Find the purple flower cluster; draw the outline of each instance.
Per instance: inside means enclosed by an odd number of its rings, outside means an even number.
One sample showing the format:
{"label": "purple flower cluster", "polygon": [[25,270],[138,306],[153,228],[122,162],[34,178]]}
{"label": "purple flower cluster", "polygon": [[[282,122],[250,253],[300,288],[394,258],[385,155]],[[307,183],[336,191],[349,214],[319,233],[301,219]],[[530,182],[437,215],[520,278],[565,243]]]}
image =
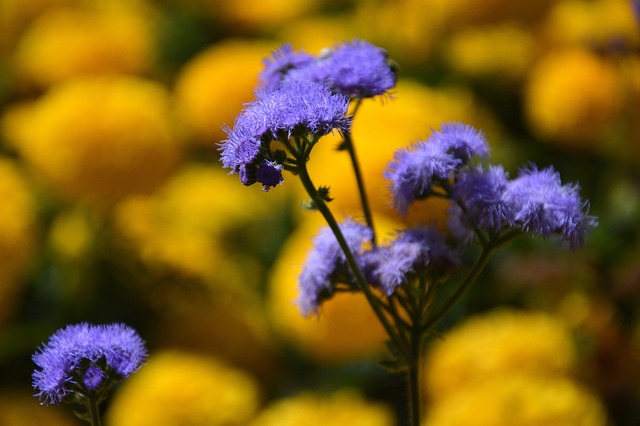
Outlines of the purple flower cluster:
{"label": "purple flower cluster", "polygon": [[[410,278],[428,270],[445,275],[460,263],[458,255],[446,245],[444,235],[434,228],[417,228],[399,232],[394,240],[385,245],[373,247],[371,243],[373,233],[369,227],[350,220],[339,224],[358,266],[366,277],[369,284],[381,290],[388,296],[392,294],[398,286],[406,284]],[[334,235],[329,228],[323,228],[313,241],[313,247],[308,255],[302,272],[299,278],[299,297],[297,301],[302,313],[306,315],[317,312],[322,302],[332,295],[336,284],[346,284],[357,290],[354,277],[346,263],[346,259]]]}
{"label": "purple flower cluster", "polygon": [[[332,295],[334,289],[333,285],[338,282],[347,283],[353,280],[352,275],[346,262],[346,258],[335,236],[329,227],[323,227],[313,241],[313,246],[309,253],[304,267],[299,278],[299,296],[297,303],[305,316],[317,311],[322,301]],[[373,231],[367,226],[349,219],[340,224],[340,228],[351,251],[360,261],[359,267],[363,267],[365,248],[371,241],[373,237]]]}
{"label": "purple flower cluster", "polygon": [[394,206],[401,214],[406,214],[409,206],[416,200],[425,198],[431,194],[434,183],[449,181],[457,171],[473,157],[488,157],[488,145],[484,136],[481,132],[470,126],[457,123],[442,124],[440,131],[434,131],[427,141],[417,142],[408,149],[399,149],[394,155],[394,160],[390,164],[384,176],[390,181]]}
{"label": "purple flower cluster", "polygon": [[237,118],[233,128],[226,128],[228,139],[221,143],[221,160],[224,167],[239,175],[242,183],[249,186],[259,181],[266,190],[282,182],[282,164],[277,161],[270,147],[271,141],[287,139],[291,137],[322,136],[333,131],[346,132],[350,129],[351,120],[347,113],[349,99],[342,95],[330,92],[326,87],[318,83],[305,81],[292,81],[281,85],[277,89],[265,92],[254,101],[246,105],[244,110]]}
{"label": "purple flower cluster", "polygon": [[[287,156],[286,151],[272,152],[271,141],[287,141],[293,137],[304,143],[310,134],[316,139],[335,130],[344,133],[350,131],[351,119],[347,114],[350,99],[382,95],[395,86],[396,76],[384,50],[363,41],[356,41],[336,46],[317,57],[301,51],[296,52],[288,43],[273,53],[272,57],[264,60],[264,68],[260,75],[261,87],[256,92],[256,100],[247,104],[235,122],[233,128],[226,127],[227,139],[221,143],[221,159],[223,166],[239,176],[244,186],[260,182],[265,191],[283,182],[282,169]],[[309,152],[289,152],[293,157],[305,155]]]}
{"label": "purple flower cluster", "polygon": [[413,277],[424,272],[428,269],[436,274],[447,275],[456,266],[460,264],[459,256],[446,244],[444,235],[434,228],[423,228],[419,227],[399,232],[394,240],[386,245],[380,246],[369,252],[366,269],[369,282],[376,287],[384,291],[387,296],[391,295],[398,286],[405,284]]}
{"label": "purple flower cluster", "polygon": [[492,166],[485,170],[479,167],[462,171],[453,189],[453,198],[458,206],[452,210],[453,217],[449,224],[457,235],[469,234],[473,228],[487,231],[496,234],[509,229],[513,229],[543,237],[558,236],[561,240],[569,242],[572,249],[584,245],[584,238],[589,229],[597,225],[596,218],[587,214],[587,203],[580,198],[578,185],[569,184],[563,185],[559,174],[551,168],[540,170],[534,167],[524,169],[518,178],[509,180],[507,175],[501,167]]}
{"label": "purple flower cluster", "polygon": [[294,52],[291,46],[287,44],[283,46],[273,54],[273,58],[265,61],[265,68],[260,77],[264,87],[271,90],[288,81],[312,81],[322,83],[334,91],[353,98],[368,98],[385,94],[396,85],[396,74],[393,66],[389,61],[386,51],[365,41],[356,40],[337,45],[322,52],[319,56],[315,57],[304,52]]}
{"label": "purple flower cluster", "polygon": [[542,170],[533,167],[523,170],[518,178],[510,180],[508,175],[501,166],[473,166],[469,161],[475,157],[488,157],[488,146],[482,133],[470,126],[456,123],[442,125],[441,131],[433,133],[428,141],[415,143],[410,150],[398,150],[386,173],[389,180],[394,204],[399,212],[406,214],[409,206],[415,201],[432,195],[434,186],[439,185],[443,191],[441,195],[450,196],[455,203],[451,211],[450,227],[457,236],[469,238],[475,228],[496,235],[506,230],[515,230],[543,237],[558,236],[575,248],[583,245],[586,232],[596,224],[596,219],[586,214],[586,203],[581,200],[577,185],[563,185],[558,173],[551,168]]}
{"label": "purple flower cluster", "polygon": [[37,396],[46,403],[58,404],[66,395],[75,391],[94,391],[113,382],[129,376],[141,367],[147,355],[144,343],[137,333],[131,328],[123,324],[95,325],[81,323],[74,325],[70,325],[54,333],[46,344],[40,348],[32,357],[38,368],[33,372],[33,386],[38,391]]}

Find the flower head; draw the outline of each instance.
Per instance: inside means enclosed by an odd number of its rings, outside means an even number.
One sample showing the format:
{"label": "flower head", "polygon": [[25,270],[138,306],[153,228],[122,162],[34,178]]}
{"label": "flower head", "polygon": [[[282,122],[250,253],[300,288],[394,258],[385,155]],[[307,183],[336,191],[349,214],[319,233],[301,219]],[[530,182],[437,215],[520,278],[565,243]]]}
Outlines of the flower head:
{"label": "flower head", "polygon": [[444,235],[434,228],[414,228],[398,233],[397,238],[388,245],[379,247],[370,254],[367,267],[370,271],[368,274],[372,283],[381,288],[387,295],[391,295],[397,286],[405,284],[411,276],[423,271],[430,265],[434,265],[444,272],[449,271],[452,266],[459,264],[457,256],[445,243]]}
{"label": "flower head", "polygon": [[303,52],[295,52],[290,44],[283,44],[280,48],[273,52],[272,57],[263,59],[264,68],[259,77],[263,86],[266,91],[270,91],[279,87],[290,71],[310,64],[314,61],[314,57],[310,54]]}
{"label": "flower head", "polygon": [[456,201],[462,204],[465,208],[464,212],[459,208],[453,210],[454,215],[460,215],[460,223],[467,223],[479,228],[497,232],[510,225],[513,214],[509,205],[505,201],[503,196],[509,184],[508,175],[501,166],[490,166],[485,170],[480,167],[467,169],[464,173],[460,174],[453,188],[453,195]]}
{"label": "flower head", "polygon": [[140,368],[147,354],[143,341],[135,331],[124,324],[94,325],[81,323],[75,325],[71,325],[59,330],[50,337],[49,341],[34,354],[32,359],[39,368],[33,372],[33,387],[39,391],[37,395],[46,402],[56,404],[62,401],[67,394],[79,390],[95,390],[110,382],[116,381],[129,376]]}
{"label": "flower head", "polygon": [[390,180],[394,206],[401,214],[406,214],[408,208],[415,200],[427,197],[431,191],[434,183],[439,180],[443,181],[449,179],[455,170],[470,160],[474,156],[484,157],[488,155],[488,147],[483,134],[479,131],[470,126],[458,123],[446,123],[441,126],[441,131],[435,131],[426,142],[418,142],[409,149],[400,149],[394,154],[394,158],[384,176]]}
{"label": "flower head", "polygon": [[[346,262],[346,258],[335,236],[328,227],[323,227],[313,241],[313,247],[309,253],[299,279],[299,288],[300,294],[297,302],[303,314],[310,314],[318,309],[321,301],[332,294],[334,282],[344,282],[350,280],[351,274]],[[369,227],[352,220],[348,220],[339,225],[352,253],[363,263],[364,246],[372,241],[373,233]]]}
{"label": "flower head", "polygon": [[291,79],[316,81],[325,84],[333,90],[344,95],[359,98],[366,98],[381,95],[387,92],[396,85],[396,75],[393,67],[389,61],[386,51],[367,42],[359,40],[354,40],[334,47],[321,54],[316,60],[291,72]]}
{"label": "flower head", "polygon": [[223,166],[240,175],[243,184],[250,185],[256,182],[262,183],[265,190],[283,181],[280,174],[281,168],[270,149],[270,143],[274,140],[282,140],[292,137],[323,136],[335,130],[342,132],[349,131],[351,120],[347,113],[349,99],[343,95],[332,93],[324,86],[318,83],[303,81],[292,81],[282,84],[278,89],[271,91],[263,91],[256,100],[248,104],[237,118],[233,128],[226,128],[228,139],[222,142],[220,150]]}
{"label": "flower head", "polygon": [[569,242],[572,248],[584,245],[584,236],[589,229],[597,225],[596,218],[585,213],[586,203],[582,201],[578,192],[578,186],[572,184],[562,185],[559,174],[552,168],[540,170],[534,167],[523,170],[519,177],[511,181],[504,194],[505,202],[512,208],[514,223],[524,231],[544,237],[559,235],[561,239]]}

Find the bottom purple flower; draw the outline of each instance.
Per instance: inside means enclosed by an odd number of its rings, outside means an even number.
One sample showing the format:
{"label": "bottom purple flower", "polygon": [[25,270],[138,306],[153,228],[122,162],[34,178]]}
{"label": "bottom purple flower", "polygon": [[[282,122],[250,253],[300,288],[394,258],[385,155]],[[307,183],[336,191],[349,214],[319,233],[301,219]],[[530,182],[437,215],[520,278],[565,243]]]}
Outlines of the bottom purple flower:
{"label": "bottom purple flower", "polygon": [[144,343],[135,330],[123,324],[95,325],[81,323],[68,326],[55,332],[49,339],[31,358],[38,367],[33,374],[33,386],[38,391],[37,395],[44,403],[57,404],[63,401],[67,395],[75,393],[86,395],[87,391],[96,392],[101,389],[106,389],[115,382],[129,376],[141,367],[147,355]]}

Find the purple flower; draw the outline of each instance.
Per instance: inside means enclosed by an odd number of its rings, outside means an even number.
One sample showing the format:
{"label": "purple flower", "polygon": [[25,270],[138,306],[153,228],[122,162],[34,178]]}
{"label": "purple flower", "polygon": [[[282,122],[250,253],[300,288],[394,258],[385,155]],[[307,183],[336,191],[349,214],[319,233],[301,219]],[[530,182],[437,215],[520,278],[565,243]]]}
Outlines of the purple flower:
{"label": "purple flower", "polygon": [[313,55],[303,52],[294,52],[291,44],[285,44],[272,53],[272,58],[268,58],[264,59],[264,68],[259,77],[261,82],[261,86],[268,92],[277,89],[290,71],[309,65],[315,61]]}
{"label": "purple flower", "polygon": [[459,208],[453,209],[452,213],[460,216],[459,222],[468,224],[474,227],[498,233],[506,227],[510,226],[513,214],[510,205],[505,202],[504,194],[509,184],[508,175],[501,166],[490,166],[486,170],[480,167],[469,168],[460,173],[453,187],[453,198],[465,208],[464,212]]}
{"label": "purple flower", "polygon": [[39,369],[33,371],[33,386],[38,391],[37,396],[47,403],[58,404],[69,393],[76,391],[95,390],[104,385],[127,377],[140,368],[147,354],[143,341],[133,329],[123,324],[95,325],[82,323],[71,325],[57,331],[50,337],[48,342],[31,357]]}
{"label": "purple flower", "polygon": [[[329,227],[323,227],[313,241],[313,246],[308,254],[304,267],[300,276],[298,288],[300,293],[297,302],[303,315],[309,315],[317,311],[322,301],[333,294],[333,284],[337,282],[343,282],[351,280],[351,273],[346,262],[345,256],[335,236]],[[362,256],[365,252],[364,247],[371,242],[373,235],[372,228],[349,219],[340,224],[340,228],[351,251],[363,263]]]}
{"label": "purple flower", "polygon": [[587,203],[582,201],[578,192],[578,186],[572,184],[562,185],[559,174],[551,168],[540,170],[534,167],[524,170],[519,177],[511,181],[504,195],[505,202],[509,205],[513,212],[514,223],[524,231],[544,237],[559,235],[561,239],[570,243],[572,249],[583,245],[586,232],[597,224],[596,218],[585,213]]}
{"label": "purple flower", "polygon": [[276,163],[272,161],[265,161],[258,166],[256,173],[256,177],[257,181],[263,184],[263,190],[266,191],[272,187],[280,184],[284,181],[282,174],[282,165]]}
{"label": "purple flower", "polygon": [[406,214],[409,206],[416,200],[425,198],[431,193],[433,184],[439,181],[445,181],[450,179],[455,171],[475,156],[488,156],[488,146],[482,133],[470,126],[457,123],[448,123],[441,126],[441,131],[434,131],[426,142],[417,142],[408,149],[401,149],[395,152],[394,159],[389,165],[384,175],[391,183],[390,187],[395,208],[402,214]]}
{"label": "purple flower", "polygon": [[367,260],[368,277],[372,283],[381,289],[389,296],[394,292],[396,287],[407,283],[410,277],[424,271],[430,266],[434,267],[433,271],[444,275],[460,263],[457,255],[446,245],[444,235],[434,228],[415,228],[399,232],[396,238],[389,245],[381,246],[372,251]]}
{"label": "purple flower", "polygon": [[284,140],[292,137],[305,138],[311,135],[318,137],[334,131],[345,132],[349,131],[351,119],[347,114],[349,99],[342,95],[330,92],[324,85],[312,82],[293,81],[284,83],[277,89],[269,92],[265,91],[259,98],[248,104],[236,120],[233,128],[226,128],[227,138],[220,146],[222,165],[240,176],[243,184],[250,185],[256,182],[262,183],[265,190],[281,182],[280,167],[270,147],[270,143],[275,140]]}
{"label": "purple flower", "polygon": [[451,155],[465,163],[473,157],[478,157],[485,158],[489,156],[489,147],[483,132],[469,125],[453,122],[441,124],[441,130],[433,132],[429,139],[430,142],[441,146],[443,151],[450,153]]}
{"label": "purple flower", "polygon": [[396,74],[394,68],[390,63],[386,51],[365,41],[357,40],[351,42],[346,42],[325,51],[315,61],[295,69],[287,77],[291,79],[321,82],[335,91],[351,97],[360,98],[367,98],[384,94],[396,85]]}

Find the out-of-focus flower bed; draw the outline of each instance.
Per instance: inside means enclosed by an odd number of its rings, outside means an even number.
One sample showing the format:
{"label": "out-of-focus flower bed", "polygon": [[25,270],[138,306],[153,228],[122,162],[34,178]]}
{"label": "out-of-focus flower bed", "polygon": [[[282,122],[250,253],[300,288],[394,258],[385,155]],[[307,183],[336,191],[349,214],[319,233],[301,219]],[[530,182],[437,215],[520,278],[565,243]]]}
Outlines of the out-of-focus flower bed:
{"label": "out-of-focus flower bed", "polygon": [[[395,150],[427,136],[443,122],[457,119],[483,129],[492,143],[492,154],[511,172],[530,161],[542,166],[553,164],[568,181],[578,182],[600,224],[581,251],[568,252],[547,241],[521,241],[493,259],[480,281],[432,340],[425,362],[427,425],[636,425],[640,423],[640,20],[640,5],[629,0],[545,0],[526,2],[507,0],[98,0],[0,0],[0,425],[78,425],[64,410],[39,407],[31,388],[32,352],[53,330],[75,322],[127,322],[146,339],[150,354],[148,364],[105,403],[106,425],[307,425],[404,425],[403,381],[375,365],[384,349],[383,332],[361,295],[340,294],[327,303],[318,317],[302,318],[295,305],[297,276],[321,220],[312,212],[301,210],[303,189],[289,184],[264,193],[255,187],[243,187],[219,165],[218,145],[244,103],[252,100],[263,59],[284,42],[313,53],[343,40],[365,39],[385,49],[399,66],[399,82],[391,97],[363,103],[352,131],[381,236],[403,223],[445,222],[446,205],[432,202],[414,205],[405,218],[393,213],[383,173]],[[338,135],[319,144],[308,166],[321,185],[331,186],[332,206],[340,217],[361,215],[347,156],[335,159]]]}

